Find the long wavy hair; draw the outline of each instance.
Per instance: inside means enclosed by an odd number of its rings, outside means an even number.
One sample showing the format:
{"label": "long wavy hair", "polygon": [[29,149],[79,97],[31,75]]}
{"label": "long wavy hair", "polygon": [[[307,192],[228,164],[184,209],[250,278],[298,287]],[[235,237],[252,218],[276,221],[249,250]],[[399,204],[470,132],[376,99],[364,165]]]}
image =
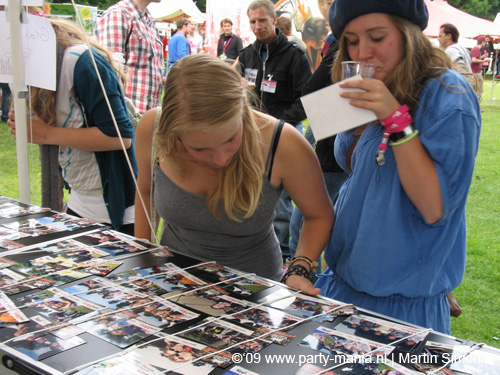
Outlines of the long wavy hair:
{"label": "long wavy hair", "polygon": [[225,214],[232,220],[239,221],[252,216],[258,206],[262,188],[262,179],[264,171],[264,160],[260,130],[256,122],[254,112],[250,106],[247,94],[247,89],[237,71],[225,62],[211,55],[199,54],[185,57],[177,62],[170,70],[166,84],[159,127],[154,136],[159,158],[166,160],[181,176],[187,171],[189,157],[182,143],[177,141],[180,136],[189,130],[201,130],[207,132],[222,130],[238,117],[242,119],[243,127],[242,144],[228,165],[219,171],[218,182],[207,194],[207,204],[209,209],[216,218],[220,218],[219,201],[223,202]]}
{"label": "long wavy hair", "polygon": [[[418,100],[423,87],[424,82],[430,78],[439,76],[442,72],[451,67],[451,61],[444,51],[434,46],[422,32],[417,25],[403,18],[396,16],[388,15],[401,32],[403,37],[403,54],[401,60],[394,70],[385,81],[386,86],[398,101],[399,103],[408,105],[414,111],[418,103]],[[339,51],[332,68],[331,76],[332,82],[339,82],[342,78],[342,61],[347,61],[351,60],[347,51],[347,44],[343,33],[339,42]]]}
{"label": "long wavy hair", "polygon": [[[73,21],[65,19],[51,18],[50,21],[56,36],[56,44],[57,54],[63,53],[65,49],[71,46],[81,44],[86,44],[86,39],[80,27]],[[56,95],[55,91],[33,87],[31,89],[31,107],[34,112],[49,125],[55,126],[57,121],[56,112]],[[90,46],[104,56],[109,62],[124,83],[125,78],[118,65],[113,58],[111,52],[99,45],[91,35],[87,36]]]}

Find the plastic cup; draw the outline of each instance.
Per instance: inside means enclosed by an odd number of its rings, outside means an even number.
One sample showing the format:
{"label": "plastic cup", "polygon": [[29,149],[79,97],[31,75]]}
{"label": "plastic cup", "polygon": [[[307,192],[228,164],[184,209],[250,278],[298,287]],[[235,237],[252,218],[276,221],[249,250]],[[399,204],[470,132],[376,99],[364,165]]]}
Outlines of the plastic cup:
{"label": "plastic cup", "polygon": [[349,78],[354,76],[359,75],[364,78],[372,78],[374,75],[376,66],[373,64],[364,62],[354,61],[342,61],[342,67],[343,79]]}

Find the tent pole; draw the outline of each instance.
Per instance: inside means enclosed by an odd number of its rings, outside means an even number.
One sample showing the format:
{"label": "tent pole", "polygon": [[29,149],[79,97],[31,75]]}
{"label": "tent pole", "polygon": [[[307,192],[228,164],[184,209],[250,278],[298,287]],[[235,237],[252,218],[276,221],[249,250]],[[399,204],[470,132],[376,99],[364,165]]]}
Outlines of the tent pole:
{"label": "tent pole", "polygon": [[490,103],[488,104],[492,105],[493,95],[494,87],[495,83],[496,75],[499,74],[496,70],[497,66],[497,58],[498,52],[496,49],[494,53],[495,55],[494,60],[494,64],[492,70],[493,74],[492,81],[491,93],[490,98]]}
{"label": "tent pole", "polygon": [[13,75],[12,94],[16,115],[16,143],[19,191],[19,200],[24,203],[31,204],[30,191],[29,160],[28,156],[26,112],[26,102],[25,95],[27,91],[25,84],[23,56],[22,28],[21,21],[27,15],[22,13],[21,0],[8,0],[7,14],[10,25],[10,32],[12,59],[12,69]]}

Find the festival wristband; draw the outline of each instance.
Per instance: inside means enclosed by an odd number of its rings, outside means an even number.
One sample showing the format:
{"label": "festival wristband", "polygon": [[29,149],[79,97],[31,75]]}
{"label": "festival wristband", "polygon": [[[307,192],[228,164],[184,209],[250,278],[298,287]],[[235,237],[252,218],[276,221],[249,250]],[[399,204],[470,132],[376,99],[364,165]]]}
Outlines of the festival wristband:
{"label": "festival wristband", "polygon": [[403,131],[407,126],[411,125],[412,119],[410,114],[409,109],[406,105],[402,105],[393,113],[381,121],[382,125],[383,125],[385,130],[384,132],[390,134],[398,133]]}

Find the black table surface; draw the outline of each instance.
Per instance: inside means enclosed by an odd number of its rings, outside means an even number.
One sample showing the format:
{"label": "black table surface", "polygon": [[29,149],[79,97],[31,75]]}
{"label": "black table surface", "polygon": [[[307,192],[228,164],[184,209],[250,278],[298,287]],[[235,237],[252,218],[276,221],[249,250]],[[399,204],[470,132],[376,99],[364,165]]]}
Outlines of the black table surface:
{"label": "black table surface", "polygon": [[[1,344],[0,349],[4,351],[2,362],[7,367],[21,374],[56,374],[66,372],[88,363],[110,356],[119,354],[124,350],[89,333],[84,333],[79,336],[87,343],[38,361],[35,361],[14,349]],[[267,360],[268,356],[283,355],[301,357],[304,361],[306,356],[318,355],[321,353],[298,345],[301,340],[312,332],[319,326],[334,328],[344,317],[338,317],[333,321],[320,323],[311,320],[303,323],[286,332],[296,336],[287,346],[272,344],[260,351],[255,355],[248,356],[247,361],[243,360],[239,365],[249,370],[262,374],[283,375],[293,374],[301,367],[296,363],[271,363]],[[172,257],[156,257],[149,253],[140,253],[126,259],[120,259],[123,263],[112,274],[135,268],[143,268],[170,262],[182,268],[201,263],[198,260],[174,253]],[[55,240],[96,229],[98,227],[89,227],[77,231],[54,233],[43,236],[27,238],[15,242],[20,242],[27,246],[51,240]],[[458,345],[458,344],[469,345],[475,344],[460,339],[435,332],[430,332],[426,340],[445,344]],[[236,295],[231,296],[241,299],[256,302],[262,298],[286,287],[275,282],[273,287],[249,296],[244,297]],[[174,334],[197,322],[192,320],[161,331],[170,334]],[[361,313],[378,318],[411,326],[415,326],[365,310],[359,309]],[[9,256],[8,259],[18,262],[24,262],[33,257],[33,254],[20,254]],[[480,350],[498,355],[500,361],[500,350],[484,346]],[[22,219],[39,217],[54,214],[54,211],[27,216],[23,216]],[[215,368],[210,374],[217,375],[225,373],[228,369]],[[4,219],[0,218],[0,224],[16,221],[16,218]],[[81,283],[87,279],[82,279],[65,285],[60,288]],[[27,308],[22,311],[29,317],[34,313]],[[20,296],[26,294],[33,293],[33,290],[15,295]],[[201,314],[197,320],[201,320],[209,315]],[[148,337],[139,343],[148,341]],[[333,366],[330,362],[326,368]],[[105,259],[114,259],[110,256]]]}

